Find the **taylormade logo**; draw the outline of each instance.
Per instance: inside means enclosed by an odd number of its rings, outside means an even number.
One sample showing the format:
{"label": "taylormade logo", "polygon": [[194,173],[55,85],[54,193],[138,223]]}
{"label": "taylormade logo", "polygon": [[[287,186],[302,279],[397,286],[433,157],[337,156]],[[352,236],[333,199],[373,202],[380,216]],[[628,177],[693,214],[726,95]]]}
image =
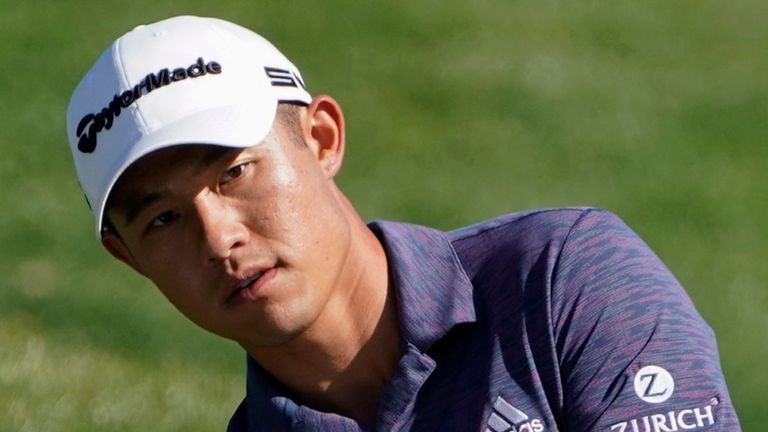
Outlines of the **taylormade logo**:
{"label": "taylormade logo", "polygon": [[115,118],[119,116],[122,109],[127,108],[141,97],[169,84],[191,78],[195,78],[209,74],[219,74],[223,71],[221,65],[215,61],[205,62],[202,57],[188,67],[170,68],[164,68],[155,73],[150,73],[138,84],[120,94],[115,94],[113,98],[100,112],[87,114],[81,119],[76,130],[76,135],[79,139],[78,144],[78,150],[84,153],[93,153],[97,146],[97,136],[103,129],[110,130]]}

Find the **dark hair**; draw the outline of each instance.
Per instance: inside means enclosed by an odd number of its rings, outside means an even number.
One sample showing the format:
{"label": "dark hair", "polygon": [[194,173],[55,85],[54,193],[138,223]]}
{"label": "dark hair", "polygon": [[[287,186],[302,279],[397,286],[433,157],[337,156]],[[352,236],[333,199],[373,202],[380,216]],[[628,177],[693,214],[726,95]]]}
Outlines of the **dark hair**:
{"label": "dark hair", "polygon": [[289,103],[285,102],[278,105],[276,116],[276,122],[287,131],[294,142],[305,144],[305,141],[301,132],[300,111],[307,105],[296,103]]}

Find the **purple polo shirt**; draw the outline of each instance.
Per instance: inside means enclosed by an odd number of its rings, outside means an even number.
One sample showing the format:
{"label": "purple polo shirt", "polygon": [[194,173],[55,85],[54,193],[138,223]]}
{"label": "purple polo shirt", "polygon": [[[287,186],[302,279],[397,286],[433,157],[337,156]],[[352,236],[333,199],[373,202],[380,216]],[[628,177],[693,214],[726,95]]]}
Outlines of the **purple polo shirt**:
{"label": "purple polo shirt", "polygon": [[363,425],[340,415],[318,411],[295,403],[288,392],[252,360],[248,359],[247,395],[231,419],[228,431],[470,431],[493,432],[600,431],[633,432],[693,431],[740,431],[720,367],[714,334],[695,309],[682,287],[649,248],[617,217],[603,210],[571,208],[512,214],[447,233],[424,227],[388,222],[371,222],[370,227],[385,246],[397,299],[404,355],[380,399],[376,425]]}

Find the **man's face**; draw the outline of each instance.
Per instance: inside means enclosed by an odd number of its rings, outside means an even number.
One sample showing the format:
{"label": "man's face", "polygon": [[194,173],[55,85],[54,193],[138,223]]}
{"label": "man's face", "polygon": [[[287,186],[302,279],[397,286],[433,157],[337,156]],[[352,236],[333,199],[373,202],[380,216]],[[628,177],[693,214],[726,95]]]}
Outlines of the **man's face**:
{"label": "man's face", "polygon": [[263,143],[243,150],[191,145],[161,150],[138,161],[121,178],[108,214],[117,233],[106,233],[104,243],[114,254],[153,281],[168,299],[191,320],[207,330],[247,345],[270,346],[285,342],[310,326],[327,306],[342,275],[350,244],[349,226],[344,216],[332,178],[321,162],[324,153],[297,140],[278,126]]}

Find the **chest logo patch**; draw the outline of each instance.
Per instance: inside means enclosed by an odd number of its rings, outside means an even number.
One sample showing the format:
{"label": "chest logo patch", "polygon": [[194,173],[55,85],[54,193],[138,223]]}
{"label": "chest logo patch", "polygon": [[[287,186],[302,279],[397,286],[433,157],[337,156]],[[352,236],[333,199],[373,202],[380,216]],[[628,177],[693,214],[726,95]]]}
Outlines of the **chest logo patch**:
{"label": "chest logo patch", "polygon": [[544,432],[544,425],[541,419],[532,419],[522,411],[516,408],[499,396],[498,396],[493,405],[493,411],[487,422],[487,426],[484,432]]}
{"label": "chest logo patch", "polygon": [[642,368],[638,371],[634,378],[634,389],[637,396],[644,401],[649,403],[656,404],[664,402],[670,398],[674,391],[674,380],[671,374],[663,368],[658,366],[650,365]]}

